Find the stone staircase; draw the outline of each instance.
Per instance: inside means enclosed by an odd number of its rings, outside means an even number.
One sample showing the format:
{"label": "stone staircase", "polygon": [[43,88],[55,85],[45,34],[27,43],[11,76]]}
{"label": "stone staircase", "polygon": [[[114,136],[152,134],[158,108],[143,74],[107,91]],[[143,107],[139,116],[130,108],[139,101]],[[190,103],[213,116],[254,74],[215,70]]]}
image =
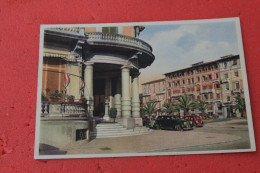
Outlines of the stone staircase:
{"label": "stone staircase", "polygon": [[128,130],[121,125],[117,123],[100,123],[102,124],[97,124],[95,131],[91,132],[90,133],[90,139],[101,138],[108,138],[119,137],[130,136],[147,134],[151,132],[152,130],[148,128],[144,127],[137,127],[134,129]]}

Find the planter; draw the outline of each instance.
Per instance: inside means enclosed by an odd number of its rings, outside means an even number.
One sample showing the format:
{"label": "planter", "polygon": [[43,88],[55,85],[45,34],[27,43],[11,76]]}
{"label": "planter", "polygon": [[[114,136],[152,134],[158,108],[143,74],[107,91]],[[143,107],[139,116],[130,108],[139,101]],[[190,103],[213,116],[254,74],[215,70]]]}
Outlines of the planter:
{"label": "planter", "polygon": [[52,102],[57,102],[58,100],[58,98],[49,98],[49,101]]}
{"label": "planter", "polygon": [[67,99],[67,102],[72,103],[74,103],[74,99]]}
{"label": "planter", "polygon": [[80,100],[79,99],[78,103],[86,103],[86,101]]}

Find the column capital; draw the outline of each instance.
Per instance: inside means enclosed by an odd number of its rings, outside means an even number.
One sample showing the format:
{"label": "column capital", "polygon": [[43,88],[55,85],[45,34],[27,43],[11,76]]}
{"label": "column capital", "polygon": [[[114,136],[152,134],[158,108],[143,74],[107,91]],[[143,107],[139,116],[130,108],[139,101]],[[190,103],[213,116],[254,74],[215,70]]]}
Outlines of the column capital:
{"label": "column capital", "polygon": [[83,63],[87,66],[93,66],[95,64],[92,62],[85,62]]}
{"label": "column capital", "polygon": [[123,70],[124,69],[128,69],[128,70],[133,67],[129,66],[131,65],[124,65],[120,68]]}

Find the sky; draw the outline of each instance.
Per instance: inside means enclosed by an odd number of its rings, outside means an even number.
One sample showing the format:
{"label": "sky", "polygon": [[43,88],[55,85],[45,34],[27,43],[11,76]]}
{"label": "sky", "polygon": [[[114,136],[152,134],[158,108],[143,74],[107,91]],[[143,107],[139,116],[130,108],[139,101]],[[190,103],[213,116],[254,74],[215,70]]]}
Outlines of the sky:
{"label": "sky", "polygon": [[203,61],[206,62],[213,60],[219,59],[220,57],[232,54],[237,56],[238,52],[238,49],[236,33],[236,26],[235,22],[225,22],[219,23],[183,24],[159,25],[155,25],[145,26],[145,28],[140,34],[139,38],[143,40],[151,45],[153,49],[153,53],[155,56],[155,61],[149,66],[144,69],[140,70],[141,74],[139,78],[141,84],[153,80],[159,79],[165,76],[162,74],[169,72],[188,67],[197,62]]}

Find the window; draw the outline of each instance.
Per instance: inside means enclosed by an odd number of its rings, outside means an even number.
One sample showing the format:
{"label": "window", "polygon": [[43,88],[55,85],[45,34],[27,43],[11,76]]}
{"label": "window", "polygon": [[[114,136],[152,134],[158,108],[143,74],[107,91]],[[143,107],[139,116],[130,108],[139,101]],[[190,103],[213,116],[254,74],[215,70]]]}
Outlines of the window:
{"label": "window", "polygon": [[217,72],[215,76],[216,78],[217,80],[218,78],[218,74]]}
{"label": "window", "polygon": [[218,98],[220,98],[220,94],[219,93],[215,96]]}
{"label": "window", "polygon": [[240,89],[240,87],[239,82],[236,82],[235,85],[236,89]]}
{"label": "window", "polygon": [[216,88],[220,88],[220,84],[215,84]]}
{"label": "window", "polygon": [[237,71],[233,73],[236,75],[234,76],[238,77],[239,73],[238,75],[238,71]]}
{"label": "window", "polygon": [[209,99],[208,98],[207,94],[204,95],[205,100]]}
{"label": "window", "polygon": [[183,80],[183,84],[185,84],[185,80]]}
{"label": "window", "polygon": [[144,94],[146,94],[146,86],[144,86]]}
{"label": "window", "polygon": [[163,92],[165,89],[165,81],[163,81]]}
{"label": "window", "polygon": [[229,103],[230,100],[230,96],[227,96],[227,100]]}
{"label": "window", "polygon": [[210,76],[209,74],[209,80],[213,79],[212,78],[211,74]]}
{"label": "window", "polygon": [[226,84],[226,90],[229,90],[229,84]]}
{"label": "window", "polygon": [[102,32],[104,33],[108,33],[117,34],[118,32],[118,28],[116,27],[102,27]]}
{"label": "window", "polygon": [[237,65],[237,60],[235,60],[237,59],[233,60],[233,65]]}
{"label": "window", "polygon": [[226,80],[228,78],[228,74],[226,72],[225,77]]}
{"label": "window", "polygon": [[158,87],[159,93],[161,91],[160,82],[158,83]]}
{"label": "window", "polygon": [[224,68],[227,68],[227,62],[224,63]]}
{"label": "window", "polygon": [[156,91],[155,84],[153,84],[154,94]]}
{"label": "window", "polygon": [[197,77],[197,81],[200,82],[200,77]]}
{"label": "window", "polygon": [[171,82],[168,82],[169,87],[171,87]]}

